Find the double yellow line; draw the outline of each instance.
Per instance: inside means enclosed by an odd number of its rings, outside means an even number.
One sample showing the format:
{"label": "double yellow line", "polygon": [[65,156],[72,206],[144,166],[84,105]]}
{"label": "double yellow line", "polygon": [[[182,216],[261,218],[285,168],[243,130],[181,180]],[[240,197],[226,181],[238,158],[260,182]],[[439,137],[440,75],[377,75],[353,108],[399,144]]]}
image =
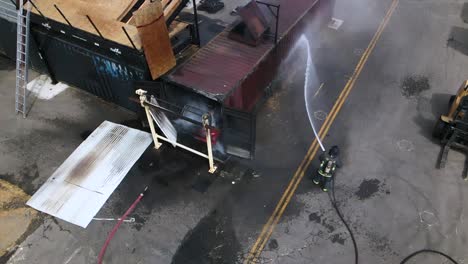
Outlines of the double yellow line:
{"label": "double yellow line", "polygon": [[[249,252],[244,262],[245,264],[258,262],[258,258],[270,238],[273,231],[285,210],[296,190],[303,177],[306,170],[315,156],[319,147],[317,139],[314,139],[304,158],[299,166],[277,205],[273,213],[263,227],[259,236]],[[336,101],[330,113],[319,131],[319,136],[322,140],[327,133],[353,87],[363,68],[375,46],[398,4],[399,0],[393,0],[391,5],[368,46],[359,61],[351,77],[346,84]]]}

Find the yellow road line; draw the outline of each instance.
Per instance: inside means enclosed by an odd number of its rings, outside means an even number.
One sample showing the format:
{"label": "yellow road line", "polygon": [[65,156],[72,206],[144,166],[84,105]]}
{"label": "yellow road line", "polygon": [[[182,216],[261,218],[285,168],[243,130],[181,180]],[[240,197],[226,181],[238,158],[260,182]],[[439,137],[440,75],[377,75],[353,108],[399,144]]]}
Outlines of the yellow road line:
{"label": "yellow road line", "polygon": [[[317,140],[314,139],[305,157],[299,166],[277,205],[274,211],[263,228],[258,238],[251,249],[245,263],[249,263],[258,258],[270,237],[276,225],[284,212],[284,211],[303,177],[306,169],[310,164],[314,157],[318,149]],[[399,0],[394,0],[388,10],[377,31],[374,35],[366,50],[361,57],[351,77],[346,84],[335,103],[328,117],[319,132],[319,136],[323,139],[344,103],[355,83],[370,54],[374,48],[395,9],[397,7]]]}
{"label": "yellow road line", "polygon": [[319,93],[322,88],[323,88],[324,84],[325,83],[321,83],[321,84],[319,88],[316,92],[313,97],[315,98]]}

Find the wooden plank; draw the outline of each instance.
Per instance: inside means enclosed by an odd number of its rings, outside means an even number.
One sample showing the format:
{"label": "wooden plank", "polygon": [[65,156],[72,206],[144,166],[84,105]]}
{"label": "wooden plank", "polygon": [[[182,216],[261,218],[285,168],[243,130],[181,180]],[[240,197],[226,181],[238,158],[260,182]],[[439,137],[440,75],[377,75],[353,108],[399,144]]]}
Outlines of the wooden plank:
{"label": "wooden plank", "polygon": [[169,37],[171,38],[178,34],[179,33],[183,30],[187,28],[189,25],[188,23],[180,21],[175,21],[170,25],[169,30]]}
{"label": "wooden plank", "polygon": [[161,0],[162,5],[164,8],[168,5],[171,0]]}
{"label": "wooden plank", "polygon": [[158,1],[154,1],[156,2],[151,3],[140,9],[134,12],[135,24],[137,27],[146,26],[152,23],[153,23],[161,17],[163,13],[163,8],[160,2]]}
{"label": "wooden plank", "polygon": [[176,65],[176,61],[173,52],[163,13],[162,3],[158,1],[149,4],[143,8],[141,8],[134,13],[135,21],[141,40],[147,62],[153,79],[157,78],[164,74]]}
{"label": "wooden plank", "polygon": [[138,0],[132,0],[130,3],[122,12],[118,17],[117,19],[118,21],[122,21],[122,19],[126,16],[128,12],[130,12],[133,7],[137,4]]}
{"label": "wooden plank", "polygon": [[[135,23],[133,13],[131,17],[127,22],[127,24],[131,25],[135,25]],[[151,4],[151,0],[146,0],[140,7],[140,9],[146,7],[150,2]]]}
{"label": "wooden plank", "polygon": [[178,6],[179,6],[182,1],[183,0],[172,0],[164,9],[164,16],[165,18],[169,18],[176,10]]}
{"label": "wooden plank", "polygon": [[[166,9],[168,4],[169,4],[170,0],[158,0],[156,1],[160,1],[162,6],[164,10]],[[135,25],[134,17],[132,16],[127,23],[131,25]],[[143,8],[147,6],[147,4],[149,4],[151,0],[146,0],[142,5],[140,8]],[[165,17],[166,21],[168,17],[166,15]]]}

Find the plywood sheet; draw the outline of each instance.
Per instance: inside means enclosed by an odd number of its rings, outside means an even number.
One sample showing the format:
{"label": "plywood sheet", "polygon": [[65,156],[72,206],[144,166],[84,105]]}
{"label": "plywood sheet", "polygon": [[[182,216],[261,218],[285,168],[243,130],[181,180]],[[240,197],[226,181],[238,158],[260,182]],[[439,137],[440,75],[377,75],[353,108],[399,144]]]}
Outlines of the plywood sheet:
{"label": "plywood sheet", "polygon": [[136,24],[138,30],[145,55],[151,74],[152,78],[156,79],[174,67],[176,63],[171,44],[163,13],[162,2],[156,1],[145,6],[134,12],[135,26]]}
{"label": "plywood sheet", "polygon": [[85,228],[90,222],[144,151],[152,142],[151,134],[110,122],[105,121],[77,148],[39,189],[26,204],[38,210]]}
{"label": "plywood sheet", "polygon": [[[117,0],[101,1],[79,0],[42,0],[34,2],[39,9],[47,18],[66,24],[67,23],[53,5],[56,4],[70,22],[72,26],[96,35],[98,35],[96,31],[86,17],[86,15],[89,15],[101,33],[105,38],[118,43],[132,47],[130,42],[121,28],[125,27],[137,48],[140,49],[141,45],[137,30],[134,26],[118,21],[119,16],[132,4],[132,0]],[[38,14],[37,10],[33,8],[31,11]]]}

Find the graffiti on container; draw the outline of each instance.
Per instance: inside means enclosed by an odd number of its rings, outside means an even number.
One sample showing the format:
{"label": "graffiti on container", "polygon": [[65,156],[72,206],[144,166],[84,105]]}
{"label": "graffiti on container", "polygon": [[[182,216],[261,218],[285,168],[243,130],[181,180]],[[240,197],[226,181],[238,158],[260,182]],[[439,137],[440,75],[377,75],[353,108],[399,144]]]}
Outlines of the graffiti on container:
{"label": "graffiti on container", "polygon": [[136,80],[143,79],[143,74],[140,72],[130,70],[126,67],[119,64],[103,58],[97,56],[93,56],[93,62],[96,69],[98,73],[112,77],[117,79],[126,81],[131,80]]}

